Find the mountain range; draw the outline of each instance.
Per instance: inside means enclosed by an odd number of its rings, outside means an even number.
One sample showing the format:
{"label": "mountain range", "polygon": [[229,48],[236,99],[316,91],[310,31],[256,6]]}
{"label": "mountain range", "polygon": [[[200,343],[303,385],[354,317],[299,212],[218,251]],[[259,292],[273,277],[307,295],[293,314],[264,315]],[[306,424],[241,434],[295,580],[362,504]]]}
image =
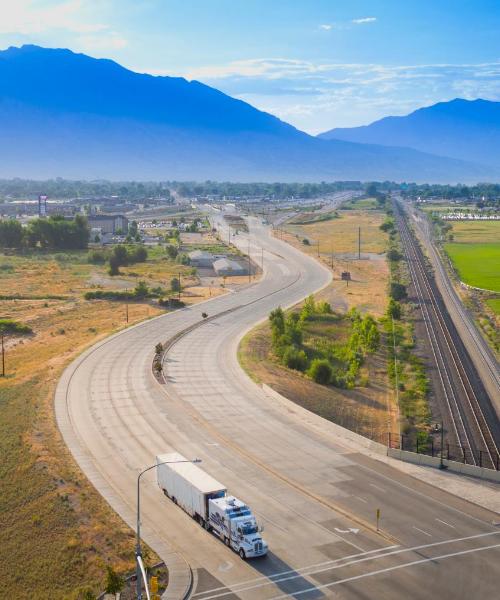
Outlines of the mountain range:
{"label": "mountain range", "polygon": [[388,137],[377,143],[340,139],[328,139],[331,132],[320,137],[313,137],[274,117],[202,83],[176,78],[135,73],[109,60],[93,58],[63,49],[50,49],[29,45],[0,51],[0,177],[96,179],[150,179],[260,181],[382,180],[443,182],[499,180],[496,162],[483,164],[476,158],[450,157],[426,148],[405,147],[400,141],[388,142]]}
{"label": "mountain range", "polygon": [[320,139],[333,140],[341,140],[359,143],[409,147],[420,151],[479,163],[500,169],[500,102],[496,102],[479,99],[471,101],[458,98],[448,102],[442,102],[417,110],[406,116],[392,116],[384,118],[362,127],[333,129],[319,135]]}

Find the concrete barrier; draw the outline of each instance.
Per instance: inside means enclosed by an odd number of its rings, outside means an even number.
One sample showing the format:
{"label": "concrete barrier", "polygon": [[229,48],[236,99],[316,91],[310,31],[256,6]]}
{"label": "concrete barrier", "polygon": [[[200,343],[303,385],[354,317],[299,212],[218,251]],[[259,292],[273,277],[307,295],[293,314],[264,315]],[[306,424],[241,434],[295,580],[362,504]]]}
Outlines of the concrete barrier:
{"label": "concrete barrier", "polygon": [[[443,459],[443,463],[448,471],[474,477],[493,482],[500,482],[500,471],[485,468],[453,461],[449,460]],[[433,457],[423,454],[400,450],[398,449],[388,448],[387,451],[388,456],[396,459],[415,464],[437,468],[440,466],[440,457]]]}

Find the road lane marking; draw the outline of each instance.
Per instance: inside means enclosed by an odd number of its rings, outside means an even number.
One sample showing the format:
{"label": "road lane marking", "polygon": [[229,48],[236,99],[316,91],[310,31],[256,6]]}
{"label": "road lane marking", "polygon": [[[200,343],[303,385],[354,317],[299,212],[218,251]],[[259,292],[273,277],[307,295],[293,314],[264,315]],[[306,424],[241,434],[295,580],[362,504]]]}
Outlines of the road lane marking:
{"label": "road lane marking", "polygon": [[432,535],[425,531],[415,526],[413,526],[413,530],[414,529],[425,535],[429,537],[432,537]]}
{"label": "road lane marking", "polygon": [[451,528],[455,529],[455,526],[450,524],[445,521],[438,518],[435,519],[435,520]]}
{"label": "road lane marking", "polygon": [[[268,585],[275,582],[274,578],[281,577],[285,575],[294,574],[297,578],[305,571],[351,559],[354,558],[388,550],[399,548],[397,545],[393,545],[364,552],[345,556],[338,559],[323,562],[296,569],[292,569],[245,581],[234,584],[232,588],[223,595],[240,591],[240,590],[234,588],[262,581],[267,582],[264,584]],[[196,593],[192,595],[193,598],[200,595],[225,590],[229,590],[229,586],[223,586]]]}
{"label": "road lane marking", "polygon": [[369,483],[370,486],[378,490],[383,493],[386,493],[386,490],[383,488],[373,483]]}
{"label": "road lane marking", "polygon": [[[453,543],[478,539],[495,535],[500,535],[500,531],[495,531],[436,542],[384,552],[392,548],[400,548],[396,546],[369,551],[345,557],[335,560],[285,572],[279,573],[236,584],[230,589],[226,586],[203,592],[205,594],[225,590],[225,592],[204,597],[204,600],[212,600],[226,596],[235,593],[239,593],[273,584],[291,580],[299,577],[315,575],[326,571],[333,570],[373,560],[377,560],[392,556],[399,555],[404,553],[417,551]],[[282,577],[277,579],[269,579],[272,577]],[[343,560],[349,561],[339,565]],[[265,580],[261,583],[255,583],[263,580]],[[287,577],[283,577],[285,575],[291,575]],[[246,586],[241,588],[237,586]],[[356,560],[348,560],[352,558]],[[254,583],[256,585],[248,585]],[[374,554],[374,556],[368,556]]]}
{"label": "road lane marking", "polygon": [[397,570],[450,558],[460,556],[492,549],[500,548],[500,544],[493,545],[477,548],[441,555],[434,557],[421,559],[399,565],[389,567],[334,581],[333,582],[290,593],[285,595],[275,596],[270,600],[281,600],[291,596],[296,597],[306,593],[313,592],[341,584],[350,582],[362,579]]}
{"label": "road lane marking", "polygon": [[363,498],[358,496],[355,496],[353,497],[360,501],[366,504],[369,502]]}

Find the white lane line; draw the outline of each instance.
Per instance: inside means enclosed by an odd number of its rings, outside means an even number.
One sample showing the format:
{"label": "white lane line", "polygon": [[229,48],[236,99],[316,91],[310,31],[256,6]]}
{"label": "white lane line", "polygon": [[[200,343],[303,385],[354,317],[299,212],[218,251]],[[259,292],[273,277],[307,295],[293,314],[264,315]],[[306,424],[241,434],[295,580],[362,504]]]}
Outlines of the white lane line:
{"label": "white lane line", "polygon": [[353,497],[360,501],[366,504],[369,502],[363,498],[358,496],[355,496]]}
{"label": "white lane line", "polygon": [[432,535],[425,531],[415,526],[412,526],[413,528],[414,529],[425,535],[429,537],[432,537]]}
{"label": "white lane line", "polygon": [[386,493],[386,490],[383,488],[373,483],[369,483],[370,486],[382,492],[382,493]]}
{"label": "white lane line", "polygon": [[[213,598],[226,595],[245,590],[240,590],[239,587],[254,583],[261,581],[264,581],[266,585],[282,580],[273,579],[271,578],[281,577],[285,575],[293,574],[297,577],[301,576],[303,572],[321,567],[338,563],[342,561],[363,556],[397,548],[400,546],[397,545],[393,545],[364,552],[345,556],[341,558],[312,565],[298,569],[292,569],[245,581],[234,584],[229,590],[229,586],[223,586],[200,592],[198,592],[192,595],[193,598],[197,596],[219,591],[226,590],[225,594],[220,594],[216,596],[210,596]],[[246,589],[253,589],[253,587],[245,588]]]}
{"label": "white lane line", "polygon": [[[459,538],[455,538],[447,540],[405,548],[389,552],[381,553],[386,549],[378,549],[379,555],[367,556],[369,554],[375,554],[377,550],[369,551],[327,563],[322,564],[327,565],[322,568],[315,568],[323,565],[318,565],[275,574],[278,578],[284,575],[292,574],[291,576],[273,580],[267,579],[274,576],[263,577],[238,584],[236,584],[230,589],[226,586],[203,592],[205,594],[221,590],[227,590],[221,593],[209,596],[205,596],[203,600],[211,600],[229,595],[233,593],[238,593],[272,584],[291,580],[306,575],[310,576],[319,573],[373,560],[377,560],[395,555],[399,555],[403,553],[416,551],[453,543],[478,539],[495,535],[500,535],[500,531],[496,531]],[[337,563],[350,558],[356,559],[341,564]],[[264,580],[264,582],[253,585],[247,584]],[[237,586],[246,586],[248,586],[240,588]]]}
{"label": "white lane line", "polygon": [[373,576],[426,563],[433,562],[450,558],[460,556],[492,549],[500,548],[500,544],[461,551],[413,561],[411,562],[381,569],[346,578],[329,583],[290,593],[285,595],[275,596],[270,600],[281,600],[292,596],[296,597],[306,593],[314,592],[323,589]]}
{"label": "white lane line", "polygon": [[455,526],[450,524],[445,521],[438,518],[435,519],[435,520],[451,528],[455,529]]}

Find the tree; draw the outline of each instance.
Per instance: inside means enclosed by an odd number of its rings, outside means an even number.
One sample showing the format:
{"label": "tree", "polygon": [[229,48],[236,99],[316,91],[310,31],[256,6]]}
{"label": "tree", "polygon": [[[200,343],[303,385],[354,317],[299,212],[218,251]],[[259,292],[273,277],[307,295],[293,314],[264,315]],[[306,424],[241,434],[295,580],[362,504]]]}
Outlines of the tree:
{"label": "tree", "polygon": [[120,592],[124,587],[124,583],[123,579],[119,574],[115,572],[113,568],[107,565],[106,585],[105,589],[106,593],[112,594],[116,594]]}
{"label": "tree", "polygon": [[372,182],[366,185],[365,192],[366,196],[373,197],[377,195],[377,187],[376,183]]}
{"label": "tree", "polygon": [[134,294],[136,298],[141,299],[148,297],[149,293],[149,288],[145,281],[139,281],[134,290]]}
{"label": "tree", "polygon": [[171,291],[174,292],[179,292],[181,288],[181,286],[179,278],[175,277],[173,277],[170,283]]}
{"label": "tree", "polygon": [[406,298],[407,296],[406,286],[398,282],[390,282],[390,295],[394,300],[398,301]]}
{"label": "tree", "polygon": [[133,220],[129,225],[128,232],[130,236],[134,237],[137,235],[138,231],[138,225],[137,221]]}
{"label": "tree", "polygon": [[401,304],[393,299],[394,298],[390,298],[387,310],[387,315],[391,318],[398,320],[401,318]]}
{"label": "tree", "polygon": [[397,249],[393,248],[392,248],[387,252],[387,256],[388,260],[396,262],[401,260],[402,259],[402,255]]}
{"label": "tree", "polygon": [[112,276],[118,275],[120,273],[119,268],[121,264],[118,257],[113,253],[112,253],[109,258],[109,268],[108,273]]}
{"label": "tree", "polygon": [[22,247],[24,238],[24,231],[22,225],[17,220],[9,219],[4,221],[0,221],[0,247],[7,248],[14,248],[18,249]]}
{"label": "tree", "polygon": [[308,372],[309,377],[317,383],[325,385],[331,381],[332,377],[332,369],[330,364],[328,360],[324,359],[314,359],[312,362]]}
{"label": "tree", "polygon": [[178,252],[177,247],[171,244],[170,244],[166,246],[166,252],[169,259],[175,260],[178,254]]}

